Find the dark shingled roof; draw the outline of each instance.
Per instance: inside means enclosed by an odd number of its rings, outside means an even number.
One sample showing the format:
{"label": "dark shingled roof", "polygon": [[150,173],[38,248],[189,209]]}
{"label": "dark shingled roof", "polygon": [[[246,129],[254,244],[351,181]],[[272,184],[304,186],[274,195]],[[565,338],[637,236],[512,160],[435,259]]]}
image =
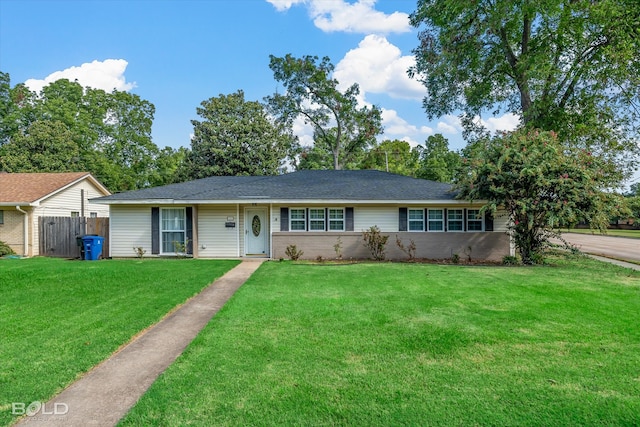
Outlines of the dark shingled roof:
{"label": "dark shingled roof", "polygon": [[330,170],[306,170],[275,176],[232,176],[212,177],[176,184],[115,194],[93,200],[120,202],[166,199],[182,201],[225,200],[315,200],[319,199],[336,200],[379,200],[383,201],[406,200],[453,200],[456,194],[449,184],[413,178],[375,170],[340,171]]}

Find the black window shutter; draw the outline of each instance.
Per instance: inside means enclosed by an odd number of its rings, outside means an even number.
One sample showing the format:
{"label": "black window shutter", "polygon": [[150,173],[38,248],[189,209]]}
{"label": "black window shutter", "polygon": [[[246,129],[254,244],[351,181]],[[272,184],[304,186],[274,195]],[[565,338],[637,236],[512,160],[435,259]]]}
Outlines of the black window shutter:
{"label": "black window shutter", "polygon": [[445,232],[448,231],[448,226],[447,228],[448,222],[448,213],[447,209],[444,209],[444,216],[443,220],[444,222],[443,227]]}
{"label": "black window shutter", "polygon": [[345,210],[345,231],[354,231],[354,208],[352,207],[346,207]]}
{"label": "black window shutter", "polygon": [[152,254],[160,254],[160,211],[158,207],[151,207],[151,229],[152,233],[151,250]]}
{"label": "black window shutter", "polygon": [[424,211],[424,231],[426,232],[430,231],[428,229],[428,208],[425,208]]}
{"label": "black window shutter", "polygon": [[309,225],[310,223],[309,212],[309,208],[306,208],[305,216],[306,220],[306,227],[305,231],[309,231],[310,229]]}
{"label": "black window shutter", "polygon": [[285,207],[281,207],[280,212],[280,231],[289,231],[289,208]]}
{"label": "black window shutter", "polygon": [[193,254],[193,207],[186,207],[186,237],[188,240],[187,249],[187,254]]}
{"label": "black window shutter", "polygon": [[467,210],[465,207],[463,210],[463,231],[468,231],[467,226],[468,228],[467,219]]}
{"label": "black window shutter", "polygon": [[399,208],[399,231],[407,231],[407,226],[408,208]]}
{"label": "black window shutter", "polygon": [[325,208],[325,231],[329,231],[329,209],[327,208]]}
{"label": "black window shutter", "polygon": [[484,219],[485,227],[485,231],[494,231],[494,220],[492,214],[486,211]]}

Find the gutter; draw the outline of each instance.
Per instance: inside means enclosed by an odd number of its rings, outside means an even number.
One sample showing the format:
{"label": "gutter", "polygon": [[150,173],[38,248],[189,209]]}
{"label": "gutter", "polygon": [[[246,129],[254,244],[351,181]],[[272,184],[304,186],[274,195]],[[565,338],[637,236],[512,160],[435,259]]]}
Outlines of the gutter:
{"label": "gutter", "polygon": [[24,214],[24,221],[23,219],[24,228],[23,235],[24,239],[24,243],[23,241],[24,248],[23,252],[25,257],[29,257],[28,244],[28,240],[29,242],[28,235],[28,212],[23,210],[19,205],[16,205],[16,210]]}

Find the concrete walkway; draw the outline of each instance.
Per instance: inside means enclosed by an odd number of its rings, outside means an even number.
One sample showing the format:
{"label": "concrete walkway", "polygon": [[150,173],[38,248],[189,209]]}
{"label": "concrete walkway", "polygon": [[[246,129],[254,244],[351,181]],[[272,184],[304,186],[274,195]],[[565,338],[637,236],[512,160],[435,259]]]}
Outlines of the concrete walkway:
{"label": "concrete walkway", "polygon": [[606,262],[626,268],[627,268],[640,271],[640,265],[632,263],[614,259],[595,255],[590,254],[586,254],[590,257],[597,260],[604,262]]}
{"label": "concrete walkway", "polygon": [[213,316],[261,264],[264,259],[245,260],[213,283],[174,312],[152,327],[45,404],[41,410],[32,416],[25,416],[16,425],[77,426],[114,426],[123,417],[155,380],[183,351]]}

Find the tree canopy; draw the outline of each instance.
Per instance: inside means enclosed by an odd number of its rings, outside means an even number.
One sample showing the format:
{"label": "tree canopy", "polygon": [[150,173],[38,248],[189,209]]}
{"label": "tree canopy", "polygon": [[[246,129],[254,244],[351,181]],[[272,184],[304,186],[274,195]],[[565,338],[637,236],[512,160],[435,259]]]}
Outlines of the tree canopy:
{"label": "tree canopy", "polygon": [[486,201],[483,211],[495,214],[499,206],[504,208],[509,216],[510,225],[515,244],[525,264],[537,263],[549,239],[560,226],[571,226],[584,221],[594,229],[606,231],[610,218],[620,215],[624,205],[622,198],[607,192],[602,183],[603,160],[583,149],[568,148],[561,143],[554,132],[524,130],[479,141],[467,148],[463,164],[463,173],[458,174],[456,184],[460,190],[459,198]]}
{"label": "tree canopy", "polygon": [[[179,157],[171,149],[162,151],[151,141],[151,130],[155,109],[152,104],[131,93],[118,91],[109,92],[82,86],[78,83],[63,79],[51,83],[43,88],[40,93],[31,92],[23,83],[12,88],[8,73],[0,73],[0,167],[6,172],[41,171],[57,172],[72,171],[89,171],[112,191],[130,190],[172,182],[172,175],[158,173],[158,162],[177,164]],[[176,168],[167,167],[165,172]]]}
{"label": "tree canopy", "polygon": [[274,74],[274,78],[285,86],[285,94],[278,93],[265,98],[270,112],[281,123],[291,126],[296,118],[302,117],[306,124],[313,126],[314,133],[315,154],[324,151],[330,153],[333,159],[333,169],[340,169],[357,164],[366,148],[375,142],[375,137],[382,132],[381,113],[377,107],[358,106],[359,85],[354,84],[342,93],[338,88],[338,81],[332,78],[334,67],[329,58],[325,57],[320,60],[315,56],[306,56],[298,59],[289,54],[284,57],[270,56],[270,67]]}
{"label": "tree canopy", "polygon": [[457,152],[449,150],[448,140],[441,134],[429,135],[425,142],[425,146],[421,151],[418,171],[417,172],[417,177],[435,181],[451,183],[455,177],[461,164],[461,155]]}
{"label": "tree canopy", "polygon": [[296,139],[287,127],[270,119],[263,104],[256,101],[244,101],[244,91],[240,90],[235,93],[211,98],[202,102],[196,112],[203,120],[192,120],[194,135],[191,142],[191,150],[187,153],[181,178],[186,179],[195,179],[219,175],[274,175],[280,172],[289,154],[296,144]]}
{"label": "tree canopy", "polygon": [[640,2],[633,0],[603,0],[599,1],[575,0],[483,0],[472,2],[462,2],[455,0],[419,0],[411,19],[412,25],[422,28],[419,46],[415,49],[416,65],[411,71],[429,89],[423,104],[429,118],[461,111],[467,132],[473,130],[473,120],[483,112],[512,112],[520,116],[523,125],[529,129],[554,130],[565,146],[581,147],[602,159],[603,177],[610,185],[617,185],[636,165],[640,125]]}

